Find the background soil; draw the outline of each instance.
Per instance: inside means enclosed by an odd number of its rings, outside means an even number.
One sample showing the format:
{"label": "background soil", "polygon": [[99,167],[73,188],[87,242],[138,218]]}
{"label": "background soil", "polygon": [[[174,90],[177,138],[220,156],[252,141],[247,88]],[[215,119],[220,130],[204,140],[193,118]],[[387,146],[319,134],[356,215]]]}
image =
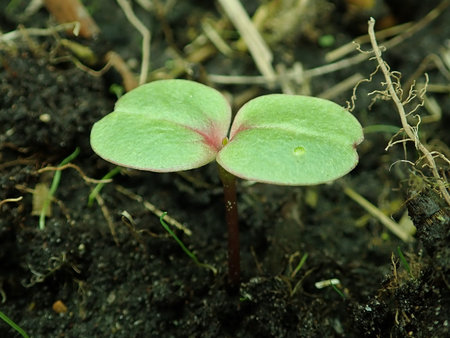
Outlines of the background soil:
{"label": "background soil", "polygon": [[[238,297],[227,290],[226,235],[221,187],[214,164],[180,175],[125,170],[101,191],[103,205],[87,206],[88,195],[96,184],[87,182],[74,168],[64,169],[45,228],[40,231],[37,217],[32,215],[37,183],[50,185],[54,172],[37,172],[41,168],[57,165],[79,146],[80,154],[72,162],[89,177],[100,178],[114,167],[97,157],[89,146],[89,134],[93,123],[112,110],[116,98],[109,88],[123,81],[114,69],[99,77],[75,66],[73,51],[61,44],[63,38],[89,47],[100,60],[91,68],[101,69],[106,51],[117,51],[135,73],[139,72],[141,38],[114,1],[83,1],[103,33],[96,39],[73,38],[61,32],[39,37],[24,33],[10,42],[0,41],[0,200],[22,196],[22,201],[0,204],[0,308],[32,337],[334,337],[388,336],[441,337],[449,336],[450,291],[449,208],[439,196],[426,168],[396,162],[405,159],[415,162],[419,157],[412,144],[384,150],[393,134],[389,128],[379,132],[367,132],[365,141],[359,146],[360,164],[348,175],[332,184],[309,187],[282,187],[238,181],[241,236],[242,285]],[[257,95],[281,91],[280,84],[219,84],[210,74],[245,76],[259,74],[251,57],[218,3],[207,1],[154,1],[150,11],[134,3],[135,12],[152,32],[150,80],[169,77],[189,78],[206,83],[224,92],[235,109]],[[274,54],[274,64],[291,70],[298,61],[307,70],[327,64],[325,54],[367,32],[367,19],[373,15],[382,28],[405,22],[417,23],[439,3],[414,1],[406,9],[401,1],[376,1],[374,7],[353,1],[310,1],[304,15],[291,26],[286,15],[296,2],[245,1],[246,10],[252,15],[264,5],[272,10],[263,34]],[[414,75],[421,83],[426,69],[432,85],[442,85],[440,92],[431,85],[427,93],[427,104],[418,111],[423,119],[419,137],[432,149],[449,156],[450,99],[448,94],[450,11],[445,5],[434,20],[383,54],[392,69],[400,71],[404,82]],[[377,100],[372,106],[370,92],[383,89],[378,74],[372,82],[359,85],[354,113],[364,127],[375,125],[401,125],[391,101]],[[291,85],[298,94],[319,95],[357,72],[367,79],[376,68],[376,62],[368,60]],[[398,222],[408,209],[417,230],[414,242],[404,243],[343,192],[350,187]],[[14,31],[20,22],[25,27],[45,27],[57,25],[44,8],[24,16],[27,1],[0,1],[1,32]],[[192,231],[191,237],[177,231],[184,243],[203,261],[218,269],[217,276],[193,263],[162,228],[157,217],[146,209],[143,200],[153,203]],[[225,56],[203,35],[202,27],[206,22],[215,26],[232,50]],[[344,106],[352,95],[352,85],[330,99]],[[340,285],[318,289],[315,282],[337,278]],[[19,335],[0,321],[0,336],[11,337]],[[331,34],[335,39],[329,47],[319,43],[321,37]],[[291,274],[305,253],[309,256],[295,277]],[[67,312],[53,309],[57,301],[67,306]],[[409,265],[409,273],[399,257],[399,247]],[[442,115],[427,123],[427,117],[438,110]],[[438,162],[442,172],[449,174],[446,162]],[[132,217],[132,222],[122,217],[124,210]]]}

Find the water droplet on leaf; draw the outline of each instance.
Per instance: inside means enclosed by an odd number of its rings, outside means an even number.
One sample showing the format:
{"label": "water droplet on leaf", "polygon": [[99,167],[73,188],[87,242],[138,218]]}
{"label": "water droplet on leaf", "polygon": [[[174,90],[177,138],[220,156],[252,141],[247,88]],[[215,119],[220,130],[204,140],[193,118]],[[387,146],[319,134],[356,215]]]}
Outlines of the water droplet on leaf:
{"label": "water droplet on leaf", "polygon": [[306,151],[304,147],[300,146],[297,147],[293,149],[295,150],[293,152],[295,156],[299,156],[304,155]]}

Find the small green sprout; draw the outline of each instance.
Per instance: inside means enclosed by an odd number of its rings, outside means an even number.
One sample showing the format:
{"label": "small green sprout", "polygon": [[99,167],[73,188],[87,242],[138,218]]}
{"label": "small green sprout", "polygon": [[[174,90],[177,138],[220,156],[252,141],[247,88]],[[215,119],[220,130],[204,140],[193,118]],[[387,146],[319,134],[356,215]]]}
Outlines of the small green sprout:
{"label": "small green sprout", "polygon": [[291,275],[291,278],[295,278],[296,275],[300,270],[302,268],[308,257],[308,255],[306,252],[302,257],[298,264],[294,270]]}
{"label": "small green sprout", "polygon": [[406,271],[407,271],[411,278],[414,278],[414,276],[411,270],[410,266],[407,261],[399,245],[397,248],[397,252],[400,258],[400,261],[404,267]]}
{"label": "small green sprout", "polygon": [[335,44],[335,38],[333,35],[329,34],[324,34],[326,35],[323,35],[318,38],[318,42],[319,46],[324,48],[331,47]]}
{"label": "small green sprout", "polygon": [[[61,171],[56,171],[54,176],[47,196],[43,204],[40,214],[39,220],[39,224],[40,230],[45,230],[45,216],[47,211],[59,185],[61,177]],[[69,163],[78,156],[81,148],[77,147],[74,152],[63,160],[59,165],[59,168]]]}
{"label": "small green sprout", "polygon": [[11,319],[5,314],[1,311],[0,312],[0,318],[12,328],[25,338],[29,338],[28,334],[18,325]]}
{"label": "small green sprout", "polygon": [[169,225],[164,222],[164,218],[168,212],[164,212],[160,217],[160,222],[163,227],[174,239],[179,245],[182,249],[197,265],[201,267],[206,268],[212,271],[215,276],[217,273],[217,269],[210,265],[205,263],[201,263],[198,259],[196,255],[187,248],[184,244],[178,237],[170,228]]}
{"label": "small green sprout", "polygon": [[356,166],[358,159],[356,147],[364,138],[361,126],[354,116],[338,105],[328,100],[305,96],[274,94],[257,97],[241,107],[231,124],[231,108],[222,94],[214,89],[196,82],[175,79],[156,81],[140,86],[121,97],[117,102],[114,111],[95,123],[91,132],[91,146],[96,153],[106,160],[121,166],[157,172],[173,172],[197,168],[216,160],[219,166],[219,175],[224,186],[226,218],[228,227],[229,279],[232,286],[238,286],[240,278],[239,243],[235,177],[259,182],[282,185],[311,185],[332,181],[346,174]]}
{"label": "small green sprout", "polygon": [[[98,183],[89,195],[88,200],[88,207],[92,206],[96,197],[104,187],[105,183]],[[107,173],[102,179],[103,180],[111,179],[113,177],[120,173],[120,167],[116,166],[116,167]]]}
{"label": "small green sprout", "polygon": [[334,284],[331,284],[332,288],[341,296],[341,298],[345,300],[346,298],[345,294]]}

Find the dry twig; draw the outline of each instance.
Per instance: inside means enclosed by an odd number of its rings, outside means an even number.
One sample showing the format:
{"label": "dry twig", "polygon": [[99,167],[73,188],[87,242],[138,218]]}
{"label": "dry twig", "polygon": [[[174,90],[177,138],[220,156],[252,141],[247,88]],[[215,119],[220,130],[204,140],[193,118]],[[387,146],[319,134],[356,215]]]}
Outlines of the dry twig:
{"label": "dry twig", "polygon": [[[300,74],[295,68],[287,70],[285,76],[290,79],[294,79],[299,84],[300,84],[311,78],[331,73],[344,69],[349,68],[366,60],[371,56],[369,53],[360,53],[353,56],[331,63],[314,68],[305,70]],[[414,24],[400,27],[402,29],[394,31],[396,33],[402,30],[402,33],[385,42],[384,45],[387,48],[391,48],[403,42],[425,27],[439,16],[450,4],[450,0],[445,0],[432,10],[423,18]],[[210,81],[221,84],[230,84],[247,85],[251,84],[262,85],[267,85],[267,81],[265,76],[231,76],[215,74],[209,74],[208,77]],[[280,76],[276,75],[272,84],[280,85]],[[393,33],[391,30],[388,35]],[[221,1],[226,2],[226,0]]]}
{"label": "dry twig", "polygon": [[[341,46],[329,52],[325,56],[325,61],[332,62],[337,60],[348,54],[352,53],[356,50],[354,47],[355,43],[359,45],[370,42],[370,38],[368,34],[364,35],[356,38],[352,41]],[[399,25],[387,28],[381,31],[376,32],[376,36],[378,40],[381,40],[401,33],[408,29],[412,26],[412,23],[404,23]]]}
{"label": "dry twig", "polygon": [[273,56],[268,46],[252,22],[239,0],[219,0],[219,2],[227,14],[230,19],[236,27],[247,45],[256,65],[266,81],[271,83],[275,78],[275,72],[272,66],[272,62]]}
{"label": "dry twig", "polygon": [[400,117],[403,129],[409,139],[405,141],[412,141],[415,143],[415,147],[422,153],[437,183],[442,196],[450,206],[450,195],[447,189],[445,180],[440,175],[436,166],[433,154],[421,143],[418,137],[416,127],[412,127],[407,121],[407,117],[411,112],[406,113],[405,109],[399,97],[395,88],[399,89],[399,84],[392,81],[392,77],[397,77],[398,73],[390,71],[387,64],[382,58],[382,53],[378,45],[374,31],[375,20],[372,17],[369,21],[369,34],[372,46],[379,68],[382,72],[386,81],[386,89],[396,108]]}
{"label": "dry twig", "polygon": [[77,22],[69,22],[71,23],[66,23],[58,25],[53,27],[47,28],[26,28],[19,26],[19,29],[6,33],[0,35],[0,42],[10,43],[16,39],[24,36],[24,34],[28,34],[30,36],[50,36],[55,34],[55,32],[63,31],[68,29],[72,29],[74,36],[78,34],[81,25]]}
{"label": "dry twig", "polygon": [[142,58],[139,85],[146,83],[149,70],[150,58],[150,47],[151,33],[142,23],[137,17],[134,12],[129,1],[130,0],[116,0],[121,7],[130,23],[139,31],[143,38],[142,47]]}
{"label": "dry twig", "polygon": [[58,22],[63,23],[77,21],[80,25],[79,34],[83,37],[88,38],[92,38],[96,36],[100,33],[100,30],[91,16],[82,3],[78,0],[67,0],[63,1],[57,0],[44,0],[44,3],[49,12],[55,17]]}
{"label": "dry twig", "polygon": [[45,167],[38,170],[37,173],[41,173],[49,171],[61,171],[67,169],[67,168],[71,168],[75,169],[86,182],[91,183],[97,184],[100,183],[108,183],[112,182],[112,179],[101,179],[99,180],[91,178],[85,175],[81,168],[74,164],[70,163],[67,164],[62,166],[60,166],[56,167],[52,166]]}
{"label": "dry twig", "polygon": [[0,201],[0,206],[2,206],[4,204],[14,202],[18,202],[22,200],[23,198],[21,195],[20,197],[14,198],[8,198]]}
{"label": "dry twig", "polygon": [[363,197],[350,188],[348,187],[344,187],[344,193],[346,194],[366,210],[373,216],[379,220],[382,224],[398,237],[405,242],[410,242],[414,239],[411,234],[404,231],[395,221],[388,217],[375,206]]}
{"label": "dry twig", "polygon": [[115,230],[115,225],[112,217],[103,199],[100,195],[101,194],[97,194],[95,197],[97,202],[98,203],[105,218],[107,222],[112,236],[114,241],[117,246],[120,246],[119,240],[118,240],[116,231]]}
{"label": "dry twig", "polygon": [[[121,186],[116,186],[116,190],[128,197],[133,199],[143,204],[146,209],[150,211],[158,217],[161,217],[164,212],[149,202],[145,200],[140,196],[125,188]],[[191,230],[189,229],[173,218],[167,215],[165,215],[163,219],[164,221],[184,232],[186,235],[191,236],[192,234]]]}

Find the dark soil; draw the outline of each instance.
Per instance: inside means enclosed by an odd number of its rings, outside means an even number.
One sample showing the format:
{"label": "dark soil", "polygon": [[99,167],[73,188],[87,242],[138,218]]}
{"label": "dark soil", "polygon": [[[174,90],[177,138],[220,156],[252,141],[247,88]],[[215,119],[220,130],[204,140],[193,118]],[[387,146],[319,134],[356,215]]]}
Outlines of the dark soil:
{"label": "dark soil", "polygon": [[[122,79],[113,69],[100,78],[61,58],[72,54],[58,43],[59,38],[70,39],[91,48],[101,58],[110,49],[129,61],[133,70],[133,60],[140,60],[140,38],[114,1],[84,1],[103,33],[94,41],[60,35],[22,37],[0,45],[0,201],[23,196],[22,200],[0,205],[0,309],[33,337],[405,337],[446,337],[450,335],[450,210],[439,195],[426,167],[393,162],[405,159],[415,162],[419,156],[411,143],[404,150],[401,144],[384,151],[392,132],[368,133],[359,148],[360,165],[348,175],[332,184],[309,187],[280,187],[239,181],[238,191],[240,218],[242,284],[237,296],[227,286],[227,239],[221,188],[214,164],[180,175],[176,173],[162,174],[124,170],[102,189],[100,202],[88,208],[87,199],[94,186],[73,168],[64,169],[43,231],[39,227],[39,216],[33,215],[39,182],[49,187],[55,171],[37,172],[43,167],[56,166],[79,146],[80,154],[72,161],[86,176],[99,179],[115,167],[95,155],[88,144],[91,125],[112,110],[116,98],[108,88]],[[219,6],[212,2],[177,1],[169,11],[164,2],[155,1],[157,8],[149,13],[135,3],[135,10],[152,32],[152,79],[175,76],[205,82],[226,93],[236,108],[253,96],[282,90],[259,85],[222,85],[208,81],[208,74],[259,75],[250,55],[236,47],[238,35]],[[351,1],[317,1],[310,9],[308,21],[277,41],[275,31],[266,32],[276,63],[290,68],[299,60],[306,70],[326,64],[324,54],[366,32],[368,16],[375,16],[377,23],[419,21],[438,3],[414,1],[407,11],[398,11],[404,5],[379,1],[375,8],[349,7]],[[392,69],[400,71],[405,82],[429,55],[449,59],[450,11],[447,7],[434,21],[383,55]],[[446,84],[447,92],[429,90],[427,98],[443,111],[436,121],[421,124],[420,137],[429,147],[449,156],[448,63],[438,67],[432,62],[426,68],[432,84]],[[378,100],[369,110],[373,90],[382,88],[378,74],[371,83],[364,83],[357,89],[355,115],[363,125],[401,125],[391,101]],[[417,230],[414,241],[405,244],[343,192],[349,186],[398,222],[407,210]],[[197,62],[186,47],[202,32],[201,24],[204,19],[222,20],[224,38],[237,50],[227,58],[206,41],[211,54]],[[1,31],[8,32],[21,23],[26,27],[47,27],[49,14],[43,9],[27,17],[21,15],[27,1],[0,1]],[[192,231],[191,237],[177,229],[177,234],[201,261],[217,268],[217,274],[196,265],[160,225],[159,219],[144,206],[143,199],[165,211]],[[357,72],[368,78],[377,63],[368,60],[336,72],[313,78],[307,86],[297,86],[298,93],[317,95]],[[319,47],[317,38],[328,33],[336,37],[334,46]],[[0,320],[0,337],[19,336],[7,324]],[[341,105],[350,100],[351,88],[331,98]],[[314,283],[335,278],[341,282],[334,287],[317,288]],[[246,9],[252,14],[264,2],[248,1]],[[292,273],[304,254],[309,256],[294,277]],[[423,117],[431,114],[427,105],[417,111]],[[445,162],[437,162],[443,172],[450,173]],[[94,68],[102,68],[101,60]]]}

